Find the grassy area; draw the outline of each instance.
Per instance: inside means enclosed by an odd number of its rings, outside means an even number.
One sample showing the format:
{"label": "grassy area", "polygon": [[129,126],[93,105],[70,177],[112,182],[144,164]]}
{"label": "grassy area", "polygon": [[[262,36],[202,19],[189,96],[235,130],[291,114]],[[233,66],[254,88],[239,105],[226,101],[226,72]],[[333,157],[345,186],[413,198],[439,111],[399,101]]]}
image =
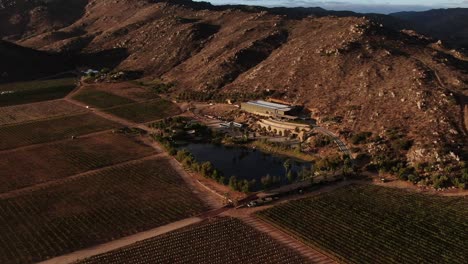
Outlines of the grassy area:
{"label": "grassy area", "polygon": [[71,116],[67,116],[58,118],[6,126],[0,127],[0,150],[10,149],[33,144],[41,143],[70,138],[73,136],[77,136],[113,128],[120,125],[89,113]]}
{"label": "grassy area", "polygon": [[169,101],[162,99],[158,99],[147,102],[137,103],[108,109],[104,110],[109,113],[128,120],[140,123],[148,122],[172,116],[180,113],[180,109],[176,105]]}
{"label": "grassy area", "polygon": [[[0,168],[3,184],[0,185],[0,193],[9,191],[56,179],[63,178],[72,175],[114,164],[144,157],[155,153],[154,149],[137,141],[133,138],[119,134],[114,134],[110,133],[86,138],[82,138],[54,144],[13,151],[4,155],[0,161]],[[21,166],[12,166],[12,164],[21,164]]]}
{"label": "grassy area", "polygon": [[113,251],[87,259],[79,263],[83,264],[106,263],[202,263],[222,264],[231,263],[309,263],[299,255],[289,249],[284,247],[267,235],[259,232],[243,223],[239,220],[231,218],[222,218],[214,221],[209,221],[172,232],[140,242],[125,248]]}
{"label": "grassy area", "polygon": [[73,99],[98,108],[107,108],[125,104],[133,103],[133,100],[109,93],[103,91],[92,89],[85,89],[80,91],[80,92],[73,96]]}
{"label": "grassy area", "polygon": [[304,161],[314,161],[317,159],[313,156],[293,149],[287,149],[283,147],[274,146],[274,145],[267,143],[263,142],[260,140],[255,140],[255,141],[248,143],[247,146],[252,147],[254,147],[264,152],[293,158]]}
{"label": "grassy area", "polygon": [[4,84],[0,85],[0,107],[7,106],[37,102],[62,98],[72,91],[76,86],[76,78],[65,78],[61,79],[15,83]]}
{"label": "grassy area", "polygon": [[32,263],[122,237],[163,225],[195,215],[205,210],[205,206],[197,199],[176,172],[165,159],[143,161],[137,164],[117,166],[54,186],[13,198],[0,200],[0,263]]}
{"label": "grassy area", "polygon": [[468,263],[468,221],[468,201],[464,198],[452,198],[426,195],[388,188],[367,185],[345,187],[329,193],[310,198],[289,202],[258,213],[258,216],[276,225],[306,242],[321,249],[334,257],[338,260],[347,263],[425,263]]}

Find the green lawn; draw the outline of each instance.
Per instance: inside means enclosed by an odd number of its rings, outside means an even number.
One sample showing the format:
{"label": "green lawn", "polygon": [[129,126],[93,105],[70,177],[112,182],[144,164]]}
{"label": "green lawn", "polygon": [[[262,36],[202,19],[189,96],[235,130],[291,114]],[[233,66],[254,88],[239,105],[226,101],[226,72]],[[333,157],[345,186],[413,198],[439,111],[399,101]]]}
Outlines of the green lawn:
{"label": "green lawn", "polygon": [[259,217],[276,225],[304,241],[323,250],[340,261],[346,263],[461,263],[468,263],[468,200],[464,198],[454,198],[434,196],[415,193],[394,189],[367,185],[345,187],[329,193],[310,198],[303,199],[276,206],[258,213]]}
{"label": "green lawn", "polygon": [[116,95],[102,91],[93,89],[84,89],[77,94],[73,96],[73,99],[98,108],[107,108],[125,104],[133,103],[133,100]]}
{"label": "green lawn", "polygon": [[0,85],[0,107],[44,101],[58,99],[64,97],[76,87],[76,78],[65,78],[63,79],[56,79],[52,80],[36,81],[4,84]]}
{"label": "green lawn", "polygon": [[172,116],[180,113],[180,109],[176,105],[169,101],[162,99],[157,99],[151,101],[116,107],[104,110],[109,113],[125,119],[139,123],[142,123],[156,120]]}

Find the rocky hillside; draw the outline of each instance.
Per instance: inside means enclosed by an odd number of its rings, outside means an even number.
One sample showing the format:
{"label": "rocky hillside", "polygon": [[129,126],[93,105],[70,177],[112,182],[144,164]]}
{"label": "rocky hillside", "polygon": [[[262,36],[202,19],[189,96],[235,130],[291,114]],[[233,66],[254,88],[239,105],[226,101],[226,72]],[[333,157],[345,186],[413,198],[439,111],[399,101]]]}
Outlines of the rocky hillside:
{"label": "rocky hillside", "polygon": [[[127,55],[121,56],[117,68],[143,71],[148,78],[157,78],[175,84],[174,93],[189,98],[219,99],[256,97],[273,92],[275,97],[310,108],[320,122],[350,140],[361,132],[372,132],[372,136],[365,144],[356,142],[357,151],[369,153],[391,164],[424,164],[431,170],[450,167],[449,172],[440,172],[439,176],[460,173],[460,162],[467,159],[467,129],[468,63],[461,53],[447,50],[443,45],[409,30],[400,32],[383,25],[375,19],[347,15],[331,16],[318,9],[313,17],[295,10],[291,15],[282,8],[270,11],[260,8],[238,7],[214,7],[205,3],[195,3],[187,0],[167,1],[117,0],[90,0],[83,12],[73,23],[56,29],[45,28],[17,39],[18,44],[47,51],[92,53],[122,49]],[[381,158],[381,153],[391,153]]]}
{"label": "rocky hillside", "polygon": [[423,12],[402,12],[391,14],[391,16],[402,20],[407,28],[410,28],[428,36],[439,39],[451,47],[468,49],[468,8],[455,8],[453,9],[443,9],[431,10]]}
{"label": "rocky hillside", "polygon": [[0,37],[6,37],[11,40],[15,40],[61,28],[74,22],[82,16],[84,8],[89,0],[0,0]]}

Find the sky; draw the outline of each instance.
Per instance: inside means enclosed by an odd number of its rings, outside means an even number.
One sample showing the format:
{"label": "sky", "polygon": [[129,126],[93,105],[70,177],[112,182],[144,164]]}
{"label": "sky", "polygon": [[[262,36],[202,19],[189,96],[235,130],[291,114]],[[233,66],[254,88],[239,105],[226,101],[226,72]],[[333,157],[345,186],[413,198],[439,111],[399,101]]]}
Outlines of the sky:
{"label": "sky", "polygon": [[314,0],[203,0],[216,5],[227,4],[241,4],[267,6],[283,6],[296,7],[300,6],[307,7],[320,7],[331,10],[347,10],[364,13],[369,13],[369,12],[386,14],[394,12],[407,11],[422,11],[437,8],[446,8],[463,7],[468,8],[468,0],[405,0],[395,0],[391,1],[385,0],[334,0],[328,1],[324,0],[320,1]]}

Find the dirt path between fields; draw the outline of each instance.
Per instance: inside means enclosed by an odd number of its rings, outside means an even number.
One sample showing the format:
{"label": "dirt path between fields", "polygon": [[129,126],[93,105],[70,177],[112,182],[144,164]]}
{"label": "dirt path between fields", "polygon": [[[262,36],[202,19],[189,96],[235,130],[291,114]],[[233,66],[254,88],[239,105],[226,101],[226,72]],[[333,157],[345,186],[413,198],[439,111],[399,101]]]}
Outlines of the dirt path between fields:
{"label": "dirt path between fields", "polygon": [[89,248],[77,251],[64,255],[47,260],[39,263],[44,264],[58,264],[71,263],[90,257],[108,252],[117,249],[131,245],[137,242],[161,235],[184,227],[197,223],[201,222],[204,218],[192,217],[175,222],[159,227],[133,235],[125,237],[106,243],[98,245],[94,247]]}
{"label": "dirt path between fields", "polygon": [[6,199],[15,197],[34,191],[40,190],[49,187],[59,185],[63,183],[67,182],[92,175],[94,173],[102,171],[111,168],[125,165],[134,164],[147,160],[149,160],[164,157],[164,153],[158,153],[149,156],[132,160],[114,164],[102,167],[97,169],[89,170],[85,172],[53,180],[48,181],[46,182],[40,183],[27,187],[3,193],[0,194],[0,199]]}

